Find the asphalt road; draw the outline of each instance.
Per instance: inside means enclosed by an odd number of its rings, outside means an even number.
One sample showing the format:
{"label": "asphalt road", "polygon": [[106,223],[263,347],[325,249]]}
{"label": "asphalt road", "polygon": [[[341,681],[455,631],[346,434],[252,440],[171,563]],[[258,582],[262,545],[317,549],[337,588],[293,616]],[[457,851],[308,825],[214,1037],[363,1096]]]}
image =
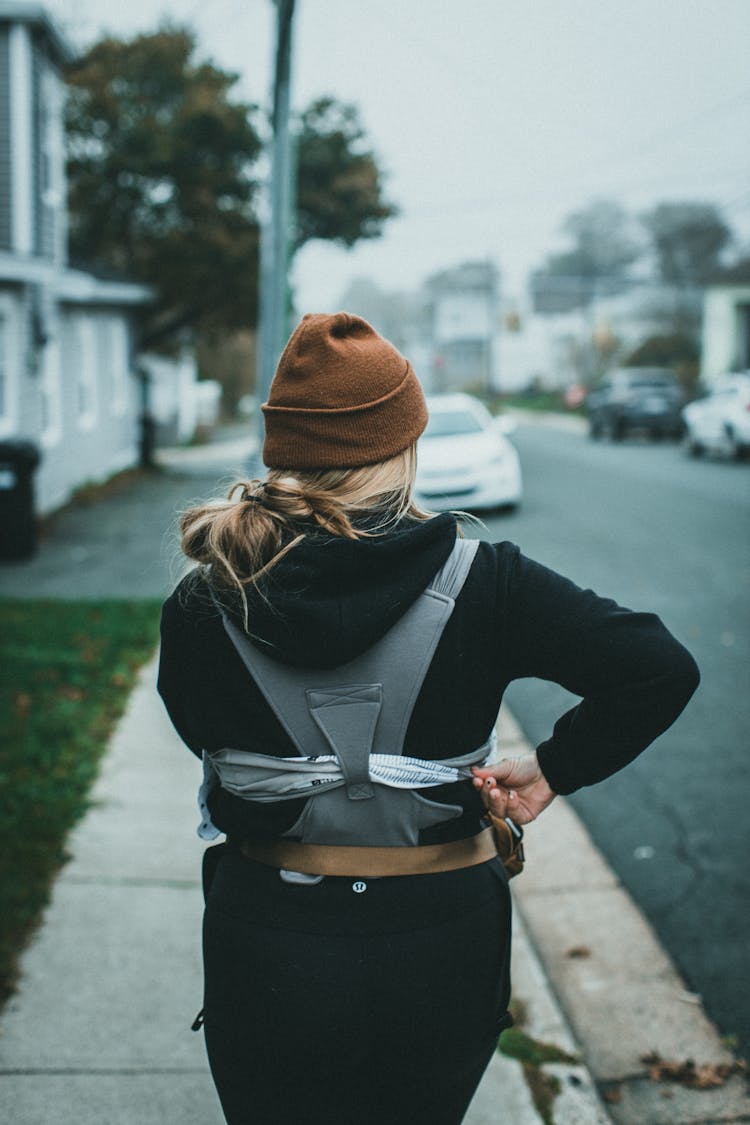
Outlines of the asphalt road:
{"label": "asphalt road", "polygon": [[[630,608],[654,610],[696,657],[703,681],[684,716],[630,767],[598,786],[580,791],[571,800],[600,848],[647,916],[694,992],[698,993],[723,1034],[737,1036],[741,1050],[750,1049],[750,874],[750,721],[750,465],[719,461],[691,461],[676,445],[629,441],[619,445],[593,443],[586,435],[521,426],[514,439],[521,455],[525,481],[524,505],[516,514],[486,520],[490,540],[511,539],[528,555]],[[559,686],[526,679],[511,686],[507,699],[528,737],[535,743],[548,736],[555,718],[575,700]]]}

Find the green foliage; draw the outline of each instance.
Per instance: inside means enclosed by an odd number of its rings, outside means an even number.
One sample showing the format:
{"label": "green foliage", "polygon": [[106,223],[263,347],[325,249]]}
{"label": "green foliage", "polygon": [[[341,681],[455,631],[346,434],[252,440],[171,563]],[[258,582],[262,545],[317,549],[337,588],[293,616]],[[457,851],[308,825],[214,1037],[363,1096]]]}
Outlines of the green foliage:
{"label": "green foliage", "polygon": [[629,266],[642,254],[642,248],[632,231],[630,217],[616,201],[598,200],[568,216],[562,227],[571,244],[566,251],[549,255],[541,269],[534,274],[533,285],[536,309],[541,312],[557,312],[586,306],[597,296],[621,291]]}
{"label": "green foliage", "polygon": [[517,1027],[511,1027],[501,1034],[498,1045],[498,1050],[503,1054],[524,1063],[535,1066],[553,1062],[560,1062],[570,1064],[577,1064],[579,1060],[555,1045],[534,1039],[521,1029]]}
{"label": "green foliage", "polygon": [[640,255],[641,247],[630,230],[630,219],[619,203],[611,200],[598,200],[569,215],[562,227],[573,243],[572,253],[563,256],[568,265],[571,259],[577,263],[579,275],[595,277],[620,277]]}
{"label": "green foliage", "polygon": [[562,1088],[561,1082],[556,1075],[546,1073],[541,1068],[524,1065],[524,1076],[532,1096],[532,1099],[544,1125],[554,1125],[554,1103]]}
{"label": "green foliage", "polygon": [[545,1063],[563,1063],[575,1066],[580,1060],[555,1045],[534,1039],[517,1026],[504,1030],[498,1041],[498,1052],[521,1063],[525,1079],[531,1093],[533,1102],[545,1125],[554,1125],[553,1108],[554,1102],[561,1089],[561,1084],[557,1076],[545,1072],[542,1068]]}
{"label": "green foliage", "polygon": [[380,172],[374,155],[367,147],[364,130],[354,106],[338,103],[329,96],[316,101],[300,115],[297,130],[297,219],[295,249],[314,238],[336,241],[350,248],[359,239],[380,237],[385,221],[396,214],[396,207],[383,199]]}
{"label": "green foliage", "polygon": [[525,1080],[529,1088],[535,1107],[545,1125],[553,1125],[554,1120],[553,1111],[554,1102],[561,1089],[561,1084],[557,1076],[544,1071],[543,1065],[547,1063],[577,1064],[579,1060],[555,1045],[534,1039],[516,1025],[501,1033],[497,1048],[499,1052],[521,1063]]}
{"label": "green foliage", "polygon": [[623,366],[652,367],[667,367],[673,370],[688,391],[694,390],[698,379],[700,355],[700,348],[694,337],[685,333],[675,332],[650,336],[631,352],[623,358]]}
{"label": "green foliage", "polygon": [[677,285],[699,285],[705,283],[719,269],[721,255],[731,239],[731,231],[716,205],[710,203],[690,202],[662,202],[642,216],[641,220],[650,237],[654,250],[659,275],[665,283]]}
{"label": "green foliage", "polygon": [[249,171],[261,150],[261,141],[252,121],[254,107],[231,99],[236,76],[194,59],[195,41],[190,31],[165,27],[156,33],[125,40],[107,38],[95,44],[67,73],[70,90],[67,115],[72,257],[154,284],[159,298],[144,327],[146,341],[173,333],[185,325],[201,329],[245,325],[253,317],[256,305],[258,231],[253,209],[256,184]]}
{"label": "green foliage", "polygon": [[88,792],[115,721],[122,712],[139,667],[152,653],[158,636],[159,602],[113,601],[87,602],[4,600],[0,602],[0,661],[3,667],[0,702],[0,1002],[12,991],[17,957],[46,904],[51,880],[66,859],[64,844],[67,833],[88,808]]}

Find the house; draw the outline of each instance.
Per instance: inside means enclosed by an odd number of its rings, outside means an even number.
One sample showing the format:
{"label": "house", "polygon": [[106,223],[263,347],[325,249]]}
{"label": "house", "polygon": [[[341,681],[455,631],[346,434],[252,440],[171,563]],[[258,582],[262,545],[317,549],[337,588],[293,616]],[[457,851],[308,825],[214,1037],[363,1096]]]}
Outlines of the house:
{"label": "house", "polygon": [[432,379],[436,390],[460,389],[475,390],[489,389],[496,383],[496,342],[499,325],[498,304],[499,274],[496,266],[490,260],[466,263],[440,272],[428,279],[426,286],[431,301],[433,354]]}
{"label": "house", "polygon": [[[99,480],[138,462],[142,415],[147,407],[148,380],[142,377],[134,350],[133,319],[137,309],[152,298],[149,288],[127,281],[104,280],[68,264],[62,67],[74,53],[40,4],[0,0],[0,443],[16,437],[34,443],[42,457],[36,477],[36,508],[42,515],[60,506],[84,481]],[[188,378],[181,373],[180,388]]]}
{"label": "house", "polygon": [[750,266],[744,272],[748,275],[744,281],[727,278],[707,287],[705,292],[702,346],[701,379],[707,387],[725,373],[750,369]]}

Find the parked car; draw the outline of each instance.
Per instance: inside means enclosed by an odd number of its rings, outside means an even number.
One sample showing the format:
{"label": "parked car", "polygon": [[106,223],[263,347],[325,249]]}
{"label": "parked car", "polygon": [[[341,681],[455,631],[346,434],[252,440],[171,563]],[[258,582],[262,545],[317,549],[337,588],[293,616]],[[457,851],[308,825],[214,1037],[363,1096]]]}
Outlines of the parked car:
{"label": "parked car", "polygon": [[706,450],[722,453],[737,460],[750,454],[750,371],[746,372],[727,375],[718,380],[707,396],[686,406],[683,411],[686,448],[691,455],[698,456]]}
{"label": "parked car", "polygon": [[589,431],[592,438],[609,437],[613,440],[621,440],[631,432],[638,430],[656,438],[681,436],[683,423],[681,413],[685,400],[683,391],[673,373],[669,369],[645,368],[621,368],[613,371],[599,387],[589,393],[586,400],[586,409],[589,421]]}
{"label": "parked car", "polygon": [[429,417],[427,428],[419,441],[416,486],[417,497],[429,510],[442,511],[454,509],[485,510],[500,508],[512,510],[521,502],[522,480],[518,453],[502,430],[503,424],[493,417],[480,401],[467,394],[456,393],[427,397]]}

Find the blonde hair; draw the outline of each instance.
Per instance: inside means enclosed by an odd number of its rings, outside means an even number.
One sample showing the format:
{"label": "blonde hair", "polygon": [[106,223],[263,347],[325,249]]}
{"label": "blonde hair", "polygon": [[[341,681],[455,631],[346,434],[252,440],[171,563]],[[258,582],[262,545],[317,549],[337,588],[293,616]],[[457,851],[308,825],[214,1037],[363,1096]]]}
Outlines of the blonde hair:
{"label": "blonde hair", "polygon": [[[386,532],[405,516],[422,521],[432,517],[414,504],[413,493],[416,465],[416,445],[412,445],[396,456],[378,464],[351,469],[309,471],[291,470],[270,470],[265,480],[235,481],[225,499],[210,500],[186,510],[179,521],[184,555],[199,563],[212,588],[239,593],[246,630],[248,626],[246,587],[252,584],[257,590],[259,581],[308,534],[300,521],[310,521],[331,535],[351,539],[361,539]],[[370,515],[366,529],[356,526],[356,517]]]}

